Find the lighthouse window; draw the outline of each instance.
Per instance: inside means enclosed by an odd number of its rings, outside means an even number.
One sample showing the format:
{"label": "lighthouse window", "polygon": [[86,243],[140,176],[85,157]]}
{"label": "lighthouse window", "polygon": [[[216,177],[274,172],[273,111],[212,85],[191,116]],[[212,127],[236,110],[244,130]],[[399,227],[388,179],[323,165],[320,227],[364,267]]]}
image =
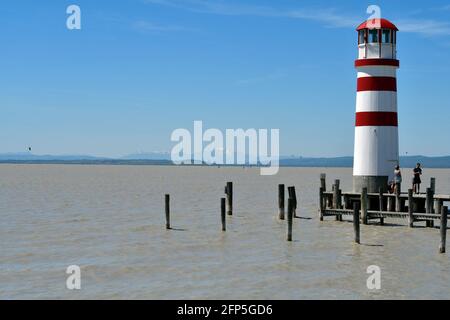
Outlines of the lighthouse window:
{"label": "lighthouse window", "polygon": [[365,38],[365,30],[360,30],[359,33],[359,44],[363,44],[366,43]]}
{"label": "lighthouse window", "polygon": [[388,30],[386,29],[382,31],[382,42],[385,43],[392,43],[392,41],[391,30]]}
{"label": "lighthouse window", "polygon": [[373,29],[374,30],[369,30],[369,43],[377,43],[379,42],[378,38],[378,34],[379,30]]}

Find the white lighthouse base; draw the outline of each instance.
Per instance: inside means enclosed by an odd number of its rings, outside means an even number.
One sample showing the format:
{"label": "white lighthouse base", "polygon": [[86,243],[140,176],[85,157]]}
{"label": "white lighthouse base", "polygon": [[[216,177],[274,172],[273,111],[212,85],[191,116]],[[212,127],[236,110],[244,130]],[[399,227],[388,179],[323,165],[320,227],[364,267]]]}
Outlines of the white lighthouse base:
{"label": "white lighthouse base", "polygon": [[381,188],[383,192],[387,192],[388,188],[389,178],[388,176],[353,176],[353,191],[357,193],[361,193],[363,188],[367,188],[369,194],[370,193],[378,193],[380,188]]}

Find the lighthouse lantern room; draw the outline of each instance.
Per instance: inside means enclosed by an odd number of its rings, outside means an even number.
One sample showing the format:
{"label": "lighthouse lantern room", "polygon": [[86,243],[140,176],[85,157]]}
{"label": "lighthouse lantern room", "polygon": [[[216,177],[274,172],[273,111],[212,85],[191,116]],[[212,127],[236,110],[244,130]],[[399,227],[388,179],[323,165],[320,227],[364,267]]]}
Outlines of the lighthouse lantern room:
{"label": "lighthouse lantern room", "polygon": [[393,178],[394,168],[399,162],[399,150],[397,100],[397,85],[396,74],[399,67],[396,49],[397,33],[398,29],[394,24],[385,19],[372,19],[363,23],[357,28],[358,34],[358,58],[355,63],[358,74],[357,85],[355,136],[353,179],[354,191],[361,192],[363,188],[367,188],[370,193],[378,192],[381,187],[386,192],[388,184]]}

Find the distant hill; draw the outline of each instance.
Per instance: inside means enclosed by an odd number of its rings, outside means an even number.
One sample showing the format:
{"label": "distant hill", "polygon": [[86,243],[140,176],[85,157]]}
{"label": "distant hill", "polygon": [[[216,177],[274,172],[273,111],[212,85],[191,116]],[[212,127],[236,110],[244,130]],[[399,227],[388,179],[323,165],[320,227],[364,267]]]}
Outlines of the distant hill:
{"label": "distant hill", "polygon": [[[280,160],[281,166],[304,167],[353,167],[353,157],[338,157],[334,158],[296,158],[284,159]],[[415,156],[405,156],[400,158],[400,163],[401,167],[406,167],[414,168],[418,162],[422,164],[423,167],[432,168],[450,168],[450,156],[437,157]]]}
{"label": "distant hill", "polygon": [[353,157],[347,157],[325,158],[305,158],[302,157],[298,158],[280,159],[280,166],[295,167],[353,167]]}
{"label": "distant hill", "polygon": [[415,167],[417,163],[418,162],[422,164],[422,166],[430,168],[450,168],[450,156],[435,157],[417,156],[404,156],[406,157],[401,157],[400,162],[401,166],[404,167]]}
{"label": "distant hill", "polygon": [[[36,155],[29,153],[8,153],[4,154],[0,154],[0,163],[35,164],[101,164],[124,165],[172,165],[169,153],[141,153],[128,155],[118,159],[110,158],[97,157],[86,155]],[[281,157],[280,166],[289,167],[322,167],[351,168],[353,165],[353,157],[318,158],[296,157]],[[415,156],[406,156],[400,158],[401,167],[412,168],[419,162],[426,168],[450,168],[450,156],[437,157]]]}
{"label": "distant hill", "polygon": [[169,160],[171,159],[171,155],[170,153],[160,152],[151,152],[149,153],[139,153],[127,155],[120,158],[120,159],[125,160]]}
{"label": "distant hill", "polygon": [[0,161],[58,161],[63,161],[86,160],[91,160],[89,161],[98,160],[104,160],[108,158],[97,157],[86,155],[35,155],[31,153],[5,153],[0,155]]}

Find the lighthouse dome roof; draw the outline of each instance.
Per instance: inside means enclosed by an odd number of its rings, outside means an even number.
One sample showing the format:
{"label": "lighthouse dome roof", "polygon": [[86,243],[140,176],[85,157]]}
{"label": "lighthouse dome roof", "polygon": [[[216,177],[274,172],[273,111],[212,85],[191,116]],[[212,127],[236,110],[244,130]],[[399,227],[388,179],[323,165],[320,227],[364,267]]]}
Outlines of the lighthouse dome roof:
{"label": "lighthouse dome roof", "polygon": [[377,19],[370,19],[364,22],[358,26],[357,31],[365,29],[373,29],[374,27],[377,29],[389,29],[397,31],[399,31],[398,29],[393,23],[386,19],[381,18],[381,19],[375,18]]}

